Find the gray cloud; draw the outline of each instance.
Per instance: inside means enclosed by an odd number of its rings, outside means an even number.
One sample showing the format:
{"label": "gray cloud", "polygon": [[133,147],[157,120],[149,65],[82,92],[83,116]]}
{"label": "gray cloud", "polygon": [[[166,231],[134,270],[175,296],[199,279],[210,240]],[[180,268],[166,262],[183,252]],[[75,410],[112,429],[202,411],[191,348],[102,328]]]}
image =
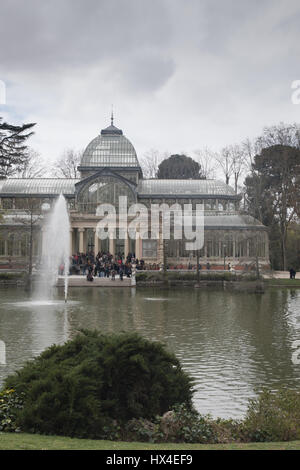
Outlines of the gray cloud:
{"label": "gray cloud", "polygon": [[151,147],[174,151],[185,149],[189,150],[204,145],[219,147],[257,133],[264,126],[275,122],[299,120],[300,112],[290,101],[290,85],[292,80],[300,79],[299,62],[300,45],[298,28],[300,16],[299,0],[201,0],[48,0],[0,0],[0,78],[8,83],[8,105],[4,111],[12,119],[35,120],[39,124],[34,142],[51,159],[65,147],[83,147],[105,123],[113,102],[124,130],[136,145],[139,153]]}
{"label": "gray cloud", "polygon": [[161,1],[159,16],[153,15],[153,8],[156,2],[145,2],[137,0],[131,0],[127,2],[112,0],[52,0],[44,3],[39,0],[1,0],[0,33],[1,44],[5,44],[1,59],[3,63],[13,66],[31,67],[46,64],[50,66],[67,65],[75,65],[103,60],[108,57],[116,57],[150,45],[154,48],[160,49],[163,43],[168,43],[171,33],[171,29],[168,23],[167,13]]}
{"label": "gray cloud", "polygon": [[[150,90],[161,87],[174,71],[174,62],[166,50],[173,34],[164,3],[156,0],[149,2],[137,0],[124,1],[88,0],[54,0],[47,2],[36,0],[1,0],[0,43],[5,45],[1,55],[1,66],[17,72],[38,72],[42,74],[47,70],[52,73],[65,74],[73,68],[100,66],[110,62],[112,69],[112,76],[117,72],[129,88]],[[159,14],[154,14],[155,5],[159,6]]]}
{"label": "gray cloud", "polygon": [[140,90],[144,92],[154,90],[165,84],[175,71],[175,65],[172,59],[158,51],[152,50],[144,50],[127,56],[124,61],[118,61],[115,65],[115,69],[119,70],[119,79],[125,87],[132,91],[136,91]]}

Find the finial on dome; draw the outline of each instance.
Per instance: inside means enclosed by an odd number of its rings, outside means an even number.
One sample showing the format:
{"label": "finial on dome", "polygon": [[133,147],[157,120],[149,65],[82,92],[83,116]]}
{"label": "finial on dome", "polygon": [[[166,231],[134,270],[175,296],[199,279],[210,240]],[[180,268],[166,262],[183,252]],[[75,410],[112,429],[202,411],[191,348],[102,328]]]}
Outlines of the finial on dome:
{"label": "finial on dome", "polygon": [[111,118],[111,125],[113,126],[114,117],[113,114],[113,106],[112,104]]}
{"label": "finial on dome", "polygon": [[122,130],[115,127],[114,124],[114,117],[113,110],[113,106],[112,104],[111,119],[111,125],[106,128],[101,130],[101,135],[121,135],[123,134]]}

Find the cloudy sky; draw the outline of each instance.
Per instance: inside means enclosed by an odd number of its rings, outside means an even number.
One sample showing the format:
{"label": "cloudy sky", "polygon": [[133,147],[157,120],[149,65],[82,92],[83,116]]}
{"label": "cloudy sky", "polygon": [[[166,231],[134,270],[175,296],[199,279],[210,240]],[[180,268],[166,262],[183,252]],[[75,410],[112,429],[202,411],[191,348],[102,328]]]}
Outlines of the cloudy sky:
{"label": "cloudy sky", "polygon": [[300,122],[300,106],[291,103],[292,81],[300,80],[299,51],[300,4],[297,0],[49,0],[0,0],[0,79],[6,83],[6,105],[0,105],[0,115],[12,123],[37,122],[36,133],[30,144],[42,154],[46,161],[53,161],[67,148],[82,149],[109,123],[112,103],[114,108],[115,123],[133,143],[140,157],[152,147],[163,152],[188,152],[207,146],[217,150],[226,145],[237,143],[247,137],[256,137],[264,126],[284,122]]}

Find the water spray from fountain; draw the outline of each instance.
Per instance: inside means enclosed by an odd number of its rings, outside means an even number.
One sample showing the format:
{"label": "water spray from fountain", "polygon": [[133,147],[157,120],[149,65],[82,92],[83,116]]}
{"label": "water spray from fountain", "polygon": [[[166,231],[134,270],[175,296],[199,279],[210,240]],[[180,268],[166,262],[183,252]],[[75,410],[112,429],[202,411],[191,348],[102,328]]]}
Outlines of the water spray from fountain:
{"label": "water spray from fountain", "polygon": [[57,281],[60,266],[64,265],[64,294],[65,302],[67,302],[68,292],[69,255],[70,253],[70,224],[66,201],[63,195],[61,194],[55,203],[53,210],[47,223],[43,249],[41,273],[42,281],[39,286],[38,291],[38,297],[50,299],[52,289]]}

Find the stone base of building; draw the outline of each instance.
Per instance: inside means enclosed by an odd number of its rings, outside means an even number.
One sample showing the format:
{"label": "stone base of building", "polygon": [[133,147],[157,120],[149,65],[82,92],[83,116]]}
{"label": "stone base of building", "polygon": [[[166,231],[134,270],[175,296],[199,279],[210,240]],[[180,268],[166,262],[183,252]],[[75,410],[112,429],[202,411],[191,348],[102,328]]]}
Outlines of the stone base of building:
{"label": "stone base of building", "polygon": [[[85,276],[80,275],[74,276],[68,276],[68,287],[131,287],[131,278],[123,278],[122,282],[117,275],[115,281],[110,278],[104,278],[94,277],[92,281],[88,281]],[[64,287],[65,278],[63,276],[59,276],[56,287]]]}
{"label": "stone base of building", "polygon": [[[246,258],[242,259],[232,258],[226,258],[224,264],[224,259],[216,258],[199,258],[200,270],[216,270],[221,271],[228,270],[228,265],[230,265],[231,269],[237,271],[249,271],[256,270],[256,260]],[[173,258],[167,258],[167,269],[172,270],[197,270],[197,263],[195,258],[181,258],[177,259]],[[163,265],[155,260],[146,258],[145,260],[146,270],[160,270]],[[268,271],[271,270],[270,264],[268,260],[263,258],[258,260],[259,268],[264,271]]]}
{"label": "stone base of building", "polygon": [[[232,270],[237,271],[252,271],[256,270],[256,260],[246,258],[242,259],[232,258],[225,258],[225,264],[223,259],[213,258],[200,258],[199,261],[201,270],[228,270],[228,265],[230,264]],[[27,271],[28,267],[28,259],[21,257],[0,257],[0,271]],[[197,270],[196,260],[195,258],[167,258],[167,269],[174,270]],[[154,271],[162,269],[163,265],[159,260],[151,258],[145,258],[144,261],[146,270],[154,270]],[[265,259],[259,259],[258,261],[260,270],[268,271],[271,270],[269,261]],[[39,262],[39,258],[33,258],[33,270],[35,270],[35,265]]]}

